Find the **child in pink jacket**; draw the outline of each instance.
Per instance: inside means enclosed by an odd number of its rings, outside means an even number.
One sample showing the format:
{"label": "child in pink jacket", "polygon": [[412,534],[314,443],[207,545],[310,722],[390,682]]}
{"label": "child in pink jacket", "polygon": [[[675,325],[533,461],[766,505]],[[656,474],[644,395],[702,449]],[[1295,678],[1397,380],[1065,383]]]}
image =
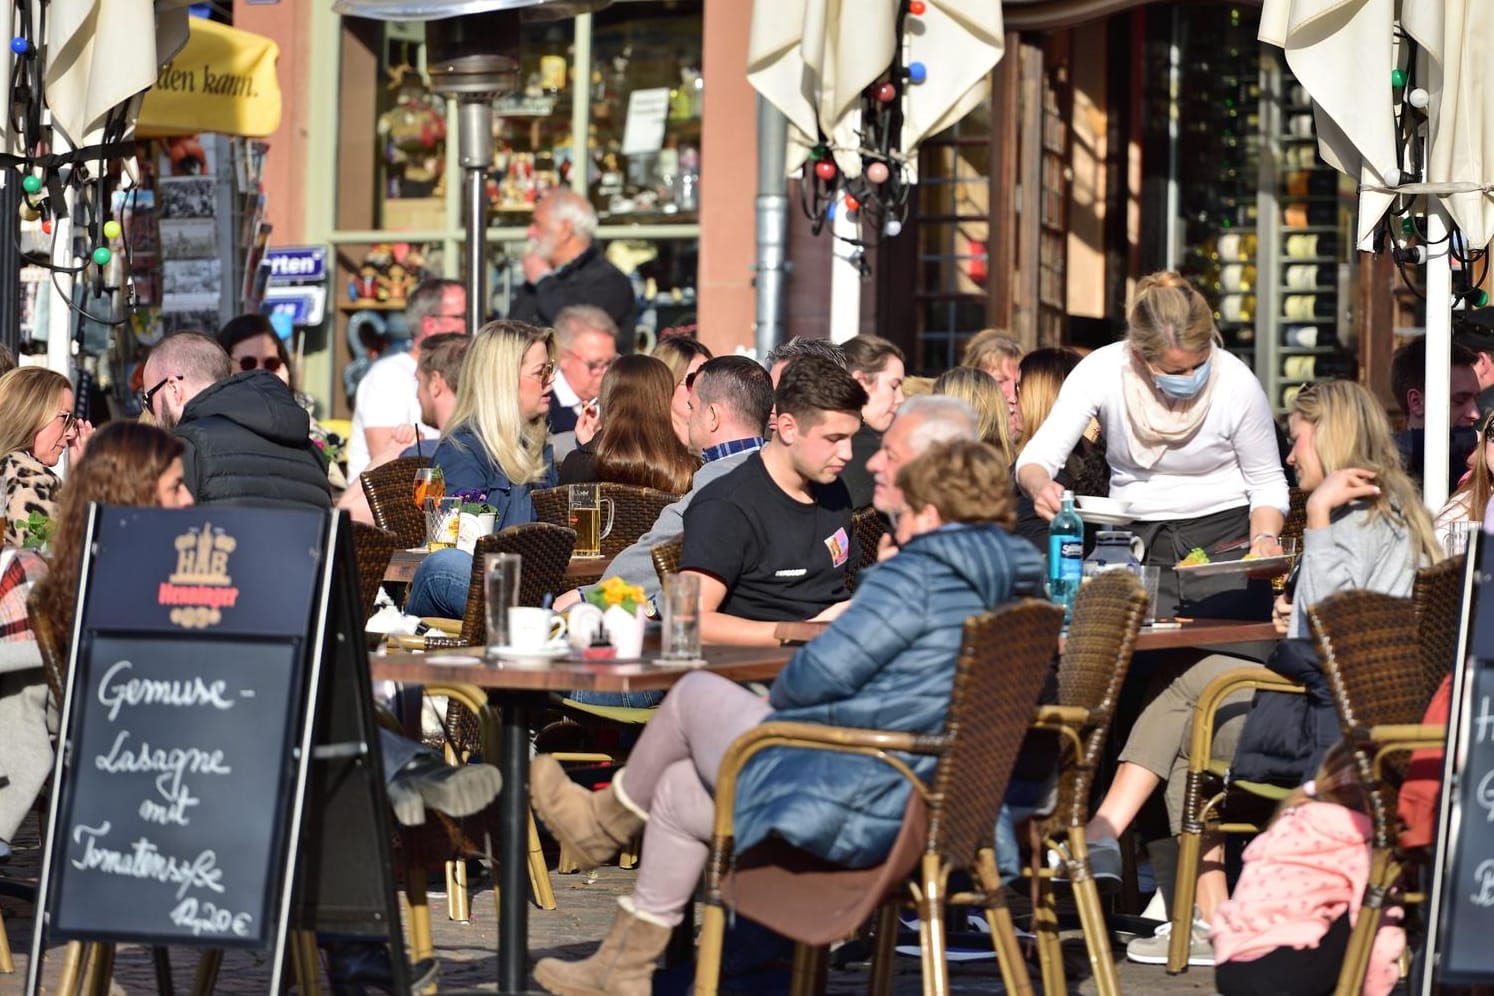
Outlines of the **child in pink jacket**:
{"label": "child in pink jacket", "polygon": [[[1245,849],[1245,868],[1230,899],[1220,905],[1213,920],[1211,937],[1216,957],[1216,987],[1223,996],[1316,996],[1333,992],[1367,882],[1370,860],[1368,817],[1341,804],[1315,799],[1311,782],[1300,794],[1289,799],[1270,827]],[[1376,936],[1363,989],[1366,996],[1386,996],[1398,980],[1398,961],[1406,940],[1398,923],[1385,922]]]}

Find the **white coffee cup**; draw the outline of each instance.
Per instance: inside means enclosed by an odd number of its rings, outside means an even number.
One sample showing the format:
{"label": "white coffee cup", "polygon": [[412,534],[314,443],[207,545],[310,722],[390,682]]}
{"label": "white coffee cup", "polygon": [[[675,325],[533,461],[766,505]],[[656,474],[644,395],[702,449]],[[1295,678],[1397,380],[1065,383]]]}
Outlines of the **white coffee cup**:
{"label": "white coffee cup", "polygon": [[509,645],[512,649],[520,651],[535,651],[544,649],[553,641],[566,634],[566,622],[564,617],[556,615],[546,607],[510,607],[508,633]]}

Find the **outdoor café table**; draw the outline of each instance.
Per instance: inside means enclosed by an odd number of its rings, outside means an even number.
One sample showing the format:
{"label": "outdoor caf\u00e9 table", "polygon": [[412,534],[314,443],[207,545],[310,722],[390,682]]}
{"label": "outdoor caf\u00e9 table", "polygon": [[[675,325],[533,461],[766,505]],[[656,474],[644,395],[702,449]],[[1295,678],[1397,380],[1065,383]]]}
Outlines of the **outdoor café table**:
{"label": "outdoor caf\u00e9 table", "polygon": [[[423,548],[395,550],[384,575],[384,581],[394,583],[409,583],[429,551]],[[568,563],[565,576],[567,580],[579,584],[593,582],[599,579],[612,561],[609,557],[594,558],[572,558]]]}
{"label": "outdoor caf\u00e9 table", "polygon": [[[424,684],[468,684],[487,689],[500,714],[503,787],[500,797],[497,883],[499,890],[498,960],[498,993],[525,993],[529,972],[527,945],[528,887],[526,876],[527,821],[529,802],[528,768],[531,717],[546,703],[548,692],[581,689],[608,692],[668,689],[692,669],[651,664],[646,656],[658,651],[654,642],[643,661],[617,664],[561,659],[540,667],[485,664],[483,647],[458,648],[430,654],[401,652],[369,656],[373,679]],[[793,648],[783,646],[762,648],[708,646],[703,649],[704,669],[736,682],[772,680],[792,656]]]}

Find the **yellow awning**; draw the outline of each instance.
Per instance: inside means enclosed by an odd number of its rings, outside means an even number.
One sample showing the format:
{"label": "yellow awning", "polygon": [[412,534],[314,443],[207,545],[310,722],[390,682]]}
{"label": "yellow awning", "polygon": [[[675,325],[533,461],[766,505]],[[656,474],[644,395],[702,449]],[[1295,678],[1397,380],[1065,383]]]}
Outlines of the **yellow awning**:
{"label": "yellow awning", "polygon": [[196,17],[190,21],[190,35],[184,47],[160,68],[155,85],[145,95],[135,129],[140,138],[208,132],[248,137],[265,137],[275,131],[281,120],[281,97],[276,70],[278,46],[268,38]]}

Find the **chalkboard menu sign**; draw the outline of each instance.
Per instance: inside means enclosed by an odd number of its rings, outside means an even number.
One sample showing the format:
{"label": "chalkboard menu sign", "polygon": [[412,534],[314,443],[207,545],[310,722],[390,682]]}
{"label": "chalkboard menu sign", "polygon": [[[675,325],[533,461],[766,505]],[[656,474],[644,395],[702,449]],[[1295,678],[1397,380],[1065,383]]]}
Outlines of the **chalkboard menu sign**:
{"label": "chalkboard menu sign", "polygon": [[337,512],[209,507],[172,510],[94,506],[90,513],[75,636],[73,640],[40,893],[45,906],[33,937],[26,993],[38,993],[46,946],[59,940],[268,949],[271,992],[279,992],[289,929],[330,929],[387,940],[394,991],[410,990],[390,850],[391,833],[362,627],[357,566],[348,520]]}
{"label": "chalkboard menu sign", "polygon": [[51,937],[264,947],[273,936],[285,859],[287,803],[298,770],[293,747],[305,719],[308,625],[317,603],[328,518],[325,513],[213,508],[179,510],[98,508],[66,723],[67,754],[49,880]]}
{"label": "chalkboard menu sign", "polygon": [[295,712],[291,691],[297,679],[297,646],[283,642],[218,644],[208,640],[97,636],[80,662],[77,736],[72,745],[74,759],[57,877],[52,932],[57,938],[147,935],[161,942],[265,945],[272,916],[271,877],[280,871],[274,827],[288,776],[285,747]]}

